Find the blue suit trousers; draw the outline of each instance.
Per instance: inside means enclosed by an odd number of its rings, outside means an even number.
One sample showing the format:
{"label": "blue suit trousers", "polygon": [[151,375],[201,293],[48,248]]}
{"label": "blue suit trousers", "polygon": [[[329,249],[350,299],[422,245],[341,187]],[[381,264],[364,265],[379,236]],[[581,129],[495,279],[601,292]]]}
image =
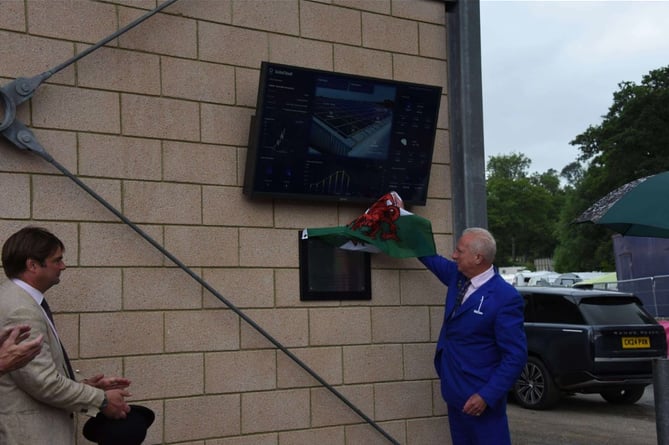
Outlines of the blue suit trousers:
{"label": "blue suit trousers", "polygon": [[487,408],[481,416],[473,416],[463,413],[460,409],[448,404],[448,416],[452,442],[453,445],[511,445],[510,434],[506,412],[506,406],[500,407],[496,409]]}

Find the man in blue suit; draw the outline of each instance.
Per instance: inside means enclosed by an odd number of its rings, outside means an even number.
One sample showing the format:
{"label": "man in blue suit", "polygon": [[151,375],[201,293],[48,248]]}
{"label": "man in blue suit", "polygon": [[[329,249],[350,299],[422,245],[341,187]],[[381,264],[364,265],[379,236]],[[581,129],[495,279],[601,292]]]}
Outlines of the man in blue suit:
{"label": "man in blue suit", "polygon": [[480,228],[469,228],[463,232],[452,255],[453,261],[438,255],[421,257],[420,261],[448,287],[445,304],[445,314],[436,349],[435,366],[441,382],[442,395],[447,404],[450,429],[453,445],[511,445],[506,408],[507,395],[522,371],[527,359],[527,348],[524,327],[524,303],[519,293],[498,274],[493,266],[496,249],[495,239],[487,230]]}

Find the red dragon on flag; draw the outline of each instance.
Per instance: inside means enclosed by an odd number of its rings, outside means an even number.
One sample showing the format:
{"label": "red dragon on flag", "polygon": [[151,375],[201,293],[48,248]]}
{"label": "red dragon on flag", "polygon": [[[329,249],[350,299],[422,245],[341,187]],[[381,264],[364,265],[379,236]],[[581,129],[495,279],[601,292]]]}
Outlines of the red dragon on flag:
{"label": "red dragon on flag", "polygon": [[389,192],[381,197],[360,216],[347,225],[337,227],[305,229],[302,233],[302,238],[320,238],[326,242],[347,250],[355,250],[376,253],[382,252],[397,258],[416,257],[434,255],[436,251],[430,221],[406,210],[400,196],[395,192]]}
{"label": "red dragon on flag", "polygon": [[400,218],[401,208],[403,208],[403,204],[402,200],[396,192],[390,192],[377,201],[360,216],[347,226],[352,230],[359,230],[370,238],[375,239],[380,234],[380,240],[394,240],[399,241],[397,233],[397,225],[394,223]]}

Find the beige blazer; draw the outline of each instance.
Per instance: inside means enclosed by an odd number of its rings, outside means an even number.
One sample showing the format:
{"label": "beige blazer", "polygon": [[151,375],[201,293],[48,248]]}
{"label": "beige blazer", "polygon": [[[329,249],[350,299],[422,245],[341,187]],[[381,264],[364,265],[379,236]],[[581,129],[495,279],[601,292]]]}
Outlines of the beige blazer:
{"label": "beige blazer", "polygon": [[24,323],[31,326],[31,338],[44,334],[43,348],[39,355],[25,367],[6,374],[0,377],[0,444],[5,445],[68,445],[75,443],[73,412],[80,412],[95,415],[104,398],[104,392],[87,384],[76,382],[67,377],[67,370],[61,346],[58,339],[53,332],[42,309],[28,293],[10,280],[0,284],[0,327]]}

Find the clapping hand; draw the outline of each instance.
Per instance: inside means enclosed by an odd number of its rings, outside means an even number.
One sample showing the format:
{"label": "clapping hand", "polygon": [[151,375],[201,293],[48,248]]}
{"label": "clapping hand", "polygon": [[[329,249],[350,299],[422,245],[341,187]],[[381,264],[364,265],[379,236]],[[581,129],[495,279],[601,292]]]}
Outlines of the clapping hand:
{"label": "clapping hand", "polygon": [[30,341],[26,341],[29,337],[31,328],[27,325],[16,326],[5,328],[0,331],[0,373],[5,372],[13,371],[24,366],[38,355],[42,348],[43,334]]}
{"label": "clapping hand", "polygon": [[120,377],[106,377],[102,374],[98,374],[94,376],[84,380],[83,382],[91,386],[101,389],[105,391],[117,389],[125,389],[130,386],[131,381],[128,379]]}

